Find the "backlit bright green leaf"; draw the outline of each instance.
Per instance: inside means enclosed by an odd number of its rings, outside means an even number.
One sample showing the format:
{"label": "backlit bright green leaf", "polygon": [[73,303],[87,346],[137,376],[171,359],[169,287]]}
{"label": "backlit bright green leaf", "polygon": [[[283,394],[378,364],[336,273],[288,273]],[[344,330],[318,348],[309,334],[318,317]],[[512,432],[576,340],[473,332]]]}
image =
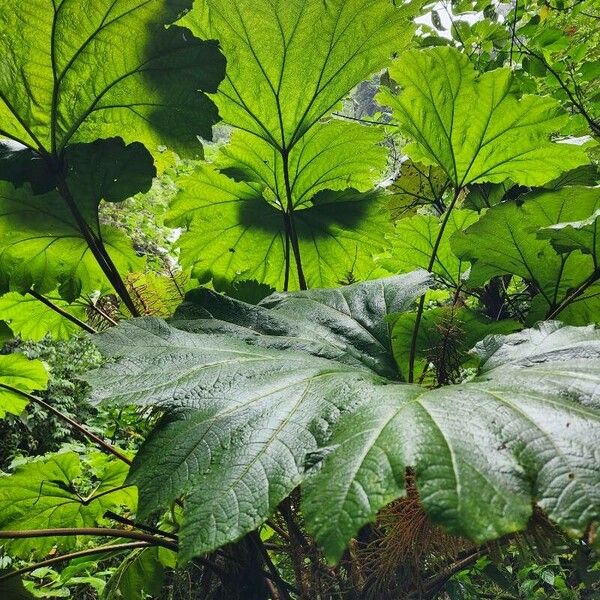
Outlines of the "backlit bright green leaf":
{"label": "backlit bright green leaf", "polygon": [[[200,166],[190,178],[182,184],[182,190],[175,200],[169,213],[167,223],[172,226],[183,226],[187,228],[180,241],[182,265],[192,268],[192,274],[203,282],[213,278],[221,286],[229,280],[254,279],[281,290],[286,286],[286,254],[291,251],[286,244],[283,222],[283,212],[265,200],[260,191],[259,184],[234,181],[207,166]],[[313,206],[294,211],[300,254],[309,287],[318,287],[369,278],[377,273],[373,257],[384,250],[387,244],[383,234],[391,227],[384,198],[376,192],[362,194],[350,190],[343,192],[323,192],[313,199]],[[288,286],[297,288],[298,282],[295,268],[291,268]]]}
{"label": "backlit bright green leaf", "polygon": [[[443,218],[439,218],[431,215],[417,215],[402,219],[396,222],[393,234],[389,236],[392,247],[381,260],[381,265],[391,273],[408,272],[418,267],[427,270],[441,227]],[[450,215],[441,242],[437,248],[436,257],[432,270],[438,276],[449,285],[456,287],[469,269],[469,263],[457,257],[450,246],[450,238],[455,232],[464,230],[478,220],[478,216],[476,212],[468,210],[455,210]]]}
{"label": "backlit bright green leaf", "polygon": [[358,84],[383,68],[395,52],[402,50],[411,39],[414,29],[410,19],[418,12],[418,2],[396,8],[387,0],[288,0],[274,3],[270,0],[208,0],[196,6],[183,22],[202,38],[219,40],[228,61],[226,77],[214,98],[223,119],[232,126],[248,131],[268,141],[275,147],[290,149],[324,116],[339,107],[341,100]]}
{"label": "backlit bright green leaf", "polygon": [[[2,289],[25,292],[32,287],[40,293],[52,292],[59,286],[60,295],[68,301],[74,301],[83,291],[92,292],[106,287],[106,279],[62,198],[53,192],[36,196],[32,195],[27,187],[16,190],[9,183],[0,183],[0,280]],[[122,274],[140,269],[142,262],[135,254],[130,241],[124,233],[112,227],[101,226],[100,231],[107,250]],[[91,224],[95,224],[95,205],[89,204],[86,216]]]}
{"label": "backlit bright green leaf", "polygon": [[[45,305],[37,299],[27,294],[23,295],[16,292],[10,292],[0,296],[0,319],[6,322],[14,334],[24,340],[39,341],[48,335],[57,340],[65,340],[82,331],[79,326]],[[85,322],[87,318],[87,308],[81,304],[68,304],[55,292],[45,295],[52,303],[76,317]]]}
{"label": "backlit bright green leaf", "polygon": [[378,98],[381,103],[392,107],[396,119],[403,133],[412,141],[405,149],[412,160],[429,165],[439,165],[457,187],[477,182],[501,183],[507,179],[526,185],[541,185],[567,171],[589,162],[584,149],[577,145],[552,143],[550,136],[560,131],[569,118],[558,102],[548,97],[515,95],[511,69],[499,69],[481,74],[477,73],[467,55],[447,46],[422,50],[413,50],[403,53],[390,69],[390,73],[401,89],[398,95],[384,89]]}
{"label": "backlit bright green leaf", "polygon": [[[589,217],[600,205],[600,200],[596,191],[589,188],[570,187],[555,191],[536,192],[529,195],[522,201],[512,201],[492,207],[479,221],[463,231],[454,234],[450,244],[459,257],[472,262],[472,268],[469,283],[474,286],[482,285],[493,276],[507,274],[516,275],[532,283],[535,294],[533,312],[537,320],[549,315],[595,271],[593,257],[576,251],[560,255],[548,240],[539,238],[538,231],[547,236],[548,228],[562,222],[578,221]],[[598,320],[599,314],[595,318],[585,321],[575,313],[561,313],[557,317],[578,324]],[[592,302],[585,313],[596,312],[600,307],[596,300],[588,296],[578,298],[579,303]]]}
{"label": "backlit bright green leaf", "polygon": [[[30,360],[22,354],[14,353],[0,356],[0,384],[5,384],[23,391],[28,392],[46,389],[48,382],[48,375],[44,364],[39,360]],[[20,414],[29,402],[25,397],[15,392],[0,388],[0,418],[4,417],[7,413]]]}
{"label": "backlit bright green leaf", "polygon": [[216,121],[216,111],[211,101],[201,91],[214,92],[223,75],[224,61],[215,42],[203,42],[194,37],[189,30],[170,24],[192,5],[191,0],[99,0],[83,4],[78,0],[1,0],[0,5],[0,53],[4,57],[0,66],[0,134],[46,152],[61,151],[68,143],[121,135],[129,142],[143,142],[153,154],[160,145],[168,145],[180,153],[201,154],[201,147],[195,136],[211,137],[211,124]]}

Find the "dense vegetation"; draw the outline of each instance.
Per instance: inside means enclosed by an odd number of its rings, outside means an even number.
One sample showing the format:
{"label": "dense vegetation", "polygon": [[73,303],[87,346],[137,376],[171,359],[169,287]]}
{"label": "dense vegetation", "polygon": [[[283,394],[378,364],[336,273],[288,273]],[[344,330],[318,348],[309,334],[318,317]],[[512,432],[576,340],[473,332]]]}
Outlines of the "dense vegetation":
{"label": "dense vegetation", "polygon": [[483,0],[428,4],[422,0],[0,0],[0,461],[0,595],[4,598],[271,600],[563,599],[600,598],[597,526],[600,519],[600,261],[600,5],[597,0],[516,0],[512,5]]}

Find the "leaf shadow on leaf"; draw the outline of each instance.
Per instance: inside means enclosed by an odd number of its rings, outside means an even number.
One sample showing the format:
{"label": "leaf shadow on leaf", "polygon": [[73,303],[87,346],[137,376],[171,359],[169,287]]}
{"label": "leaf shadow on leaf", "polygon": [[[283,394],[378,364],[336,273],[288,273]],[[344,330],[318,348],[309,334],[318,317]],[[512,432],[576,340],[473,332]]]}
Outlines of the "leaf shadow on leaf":
{"label": "leaf shadow on leaf", "polygon": [[[300,239],[312,240],[330,237],[336,227],[352,230],[358,227],[367,216],[369,212],[369,203],[365,201],[371,198],[373,194],[362,194],[354,190],[348,190],[339,202],[337,193],[327,190],[327,194],[334,194],[334,199],[321,195],[316,196],[314,205],[293,212],[298,229],[297,233]],[[247,202],[239,204],[238,213],[239,221],[245,229],[257,229],[265,233],[275,236],[284,232],[283,212],[266,202]],[[352,194],[356,194],[356,200],[348,200]]]}
{"label": "leaf shadow on leaf", "polygon": [[[218,41],[214,40],[207,41],[196,38],[189,29],[176,25],[172,25],[150,38],[145,50],[146,59],[140,70],[141,75],[155,95],[155,100],[148,104],[148,111],[143,116],[155,130],[159,139],[164,140],[164,145],[177,151],[181,142],[181,122],[185,122],[191,134],[208,140],[212,139],[212,123],[218,121],[218,112],[216,106],[206,93],[215,93],[225,74],[226,59],[220,50]],[[178,94],[177,102],[180,106],[179,110],[173,111],[173,94]],[[189,83],[183,89],[179,83],[183,77]],[[198,140],[198,151],[201,152],[201,146]],[[203,68],[196,67],[203,64]],[[136,111],[137,107],[130,109]]]}

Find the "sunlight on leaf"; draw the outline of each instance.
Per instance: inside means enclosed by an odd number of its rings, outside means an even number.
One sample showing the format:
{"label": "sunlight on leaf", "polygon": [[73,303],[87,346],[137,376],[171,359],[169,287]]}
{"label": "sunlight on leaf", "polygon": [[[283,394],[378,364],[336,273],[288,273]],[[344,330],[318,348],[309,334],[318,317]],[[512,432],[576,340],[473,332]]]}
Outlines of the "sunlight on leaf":
{"label": "sunlight on leaf", "polygon": [[380,103],[391,106],[401,131],[413,141],[404,149],[413,160],[429,165],[439,165],[457,187],[477,182],[501,183],[507,179],[526,185],[541,185],[567,171],[589,162],[584,147],[550,142],[550,136],[559,132],[568,120],[568,116],[552,98],[529,95],[519,99],[514,90],[511,69],[499,69],[479,75],[466,55],[453,48],[438,47],[424,50],[409,50],[390,66],[391,77],[402,88],[398,95],[384,88],[378,97]]}
{"label": "sunlight on leaf", "polygon": [[[14,353],[0,356],[0,384],[5,384],[26,392],[46,389],[48,382],[48,374],[44,365],[40,360],[30,360],[24,354]],[[6,413],[20,414],[28,403],[27,399],[18,393],[4,389],[0,389],[0,419],[5,417]]]}

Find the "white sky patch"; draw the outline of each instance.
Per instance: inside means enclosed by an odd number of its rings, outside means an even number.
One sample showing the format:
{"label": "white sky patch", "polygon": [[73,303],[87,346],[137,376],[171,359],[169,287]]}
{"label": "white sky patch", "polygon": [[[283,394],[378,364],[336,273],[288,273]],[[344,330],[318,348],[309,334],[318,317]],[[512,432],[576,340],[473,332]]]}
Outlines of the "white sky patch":
{"label": "white sky patch", "polygon": [[[457,14],[453,14],[451,4],[441,1],[432,5],[430,10],[423,15],[416,18],[415,23],[429,26],[435,28],[432,19],[432,11],[436,11],[440,18],[441,23],[444,28],[442,31],[438,30],[439,36],[451,39],[451,33],[452,21],[465,21],[470,24],[472,24],[484,18],[483,12],[472,12]],[[513,4],[507,3],[492,2],[499,17],[499,21],[502,22],[504,18],[513,8]]]}

